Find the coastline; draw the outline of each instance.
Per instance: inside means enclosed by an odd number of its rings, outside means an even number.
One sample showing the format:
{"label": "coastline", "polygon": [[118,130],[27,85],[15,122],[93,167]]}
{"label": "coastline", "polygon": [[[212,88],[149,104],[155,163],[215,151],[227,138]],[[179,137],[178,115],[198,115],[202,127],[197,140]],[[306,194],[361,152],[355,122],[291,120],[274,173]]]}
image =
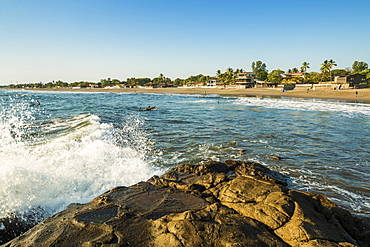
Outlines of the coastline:
{"label": "coastline", "polygon": [[[279,89],[267,88],[229,89],[211,88],[115,88],[111,89],[101,88],[83,88],[79,89],[63,88],[38,88],[34,89],[25,89],[23,90],[36,91],[57,91],[80,92],[116,92],[139,93],[157,93],[180,94],[214,94],[223,95],[251,97],[256,96],[270,96],[285,97],[302,98],[343,100],[367,102],[370,102],[370,89],[349,89],[337,90],[325,88],[307,91],[307,89],[296,89],[283,92]],[[356,90],[358,94],[356,97]]]}
{"label": "coastline", "polygon": [[50,246],[52,242],[62,246],[135,246],[139,247],[154,246],[278,246],[354,246],[369,247],[370,225],[367,219],[355,216],[350,211],[341,208],[322,195],[294,190],[287,187],[286,177],[255,162],[227,160],[223,162],[215,161],[192,165],[184,164],[173,168],[161,176],[154,176],[149,179],[127,187],[123,186],[114,187],[87,203],[76,203],[29,229],[19,236],[14,236],[14,232],[19,230],[17,219],[4,219],[13,224],[7,224],[8,229],[4,234],[6,238],[3,246]]}

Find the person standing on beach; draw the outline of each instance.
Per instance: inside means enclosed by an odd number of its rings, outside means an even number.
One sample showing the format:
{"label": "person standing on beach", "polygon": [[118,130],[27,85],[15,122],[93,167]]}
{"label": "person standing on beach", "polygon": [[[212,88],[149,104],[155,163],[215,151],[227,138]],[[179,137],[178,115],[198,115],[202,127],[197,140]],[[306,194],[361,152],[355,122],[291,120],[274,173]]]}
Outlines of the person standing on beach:
{"label": "person standing on beach", "polygon": [[355,92],[357,98],[358,95],[358,91]]}

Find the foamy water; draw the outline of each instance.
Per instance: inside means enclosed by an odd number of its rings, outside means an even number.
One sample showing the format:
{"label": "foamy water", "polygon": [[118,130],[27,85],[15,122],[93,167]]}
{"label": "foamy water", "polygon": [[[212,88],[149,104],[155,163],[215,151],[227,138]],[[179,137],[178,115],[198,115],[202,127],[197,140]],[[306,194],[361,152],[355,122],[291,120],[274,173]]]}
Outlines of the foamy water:
{"label": "foamy water", "polygon": [[[104,192],[116,186],[127,186],[163,173],[170,167],[184,163],[194,164],[210,160],[242,159],[256,161],[290,176],[289,185],[294,188],[323,194],[338,204],[360,214],[370,214],[370,154],[370,105],[359,102],[309,100],[305,99],[245,97],[220,97],[216,95],[185,95],[98,93],[12,92],[0,90],[0,218],[10,213],[42,212],[41,219],[65,208],[71,203],[85,203]],[[157,105],[158,111],[140,112],[136,108]],[[271,159],[272,154],[284,158],[280,160]],[[31,106],[37,100],[41,101],[41,106]],[[238,155],[240,150],[244,152],[243,156]]]}
{"label": "foamy water", "polygon": [[[37,120],[37,116],[43,111],[41,107],[31,106],[27,103],[18,101],[10,97],[1,110],[0,135],[0,217],[13,212],[25,213],[36,208],[40,209],[49,215],[63,209],[70,203],[85,203],[101,193],[120,185],[130,185],[147,179],[153,175],[162,173],[162,170],[151,165],[150,155],[149,140],[145,134],[141,132],[140,127],[144,122],[134,117],[128,117],[121,130],[115,128],[110,124],[101,122],[98,116],[91,114],[81,114],[62,119],[56,118]],[[121,140],[127,134],[131,135],[131,140]]]}
{"label": "foamy water", "polygon": [[368,104],[360,103],[349,103],[345,101],[336,100],[328,101],[311,100],[281,99],[254,97],[253,97],[247,98],[240,98],[235,101],[235,105],[252,106],[269,109],[278,109],[296,111],[305,111],[328,112],[335,112],[347,115],[349,117],[366,117],[370,116],[370,108]]}

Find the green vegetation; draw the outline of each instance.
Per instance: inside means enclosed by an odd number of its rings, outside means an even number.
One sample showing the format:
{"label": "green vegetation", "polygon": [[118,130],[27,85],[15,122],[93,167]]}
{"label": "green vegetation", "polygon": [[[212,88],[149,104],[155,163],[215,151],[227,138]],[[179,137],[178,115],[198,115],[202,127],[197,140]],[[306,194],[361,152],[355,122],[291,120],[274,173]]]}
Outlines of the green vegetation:
{"label": "green vegetation", "polygon": [[282,75],[283,73],[284,75],[284,71],[279,69],[278,70],[274,70],[270,73],[268,75],[268,81],[274,83],[281,83],[283,78]]}
{"label": "green vegetation", "polygon": [[295,67],[291,69],[288,69],[287,73],[298,73],[299,72],[298,68]]}
{"label": "green vegetation", "polygon": [[344,69],[335,69],[331,71],[332,75],[332,76],[336,77],[334,76],[345,76],[350,74],[352,72]]}
{"label": "green vegetation", "polygon": [[[98,82],[93,82],[83,81],[68,83],[60,80],[44,83],[40,82],[34,83],[12,84],[8,86],[0,86],[0,87],[21,88],[46,88],[87,87],[91,88],[108,87],[166,87],[189,86],[206,86],[208,81],[212,79],[216,79],[218,85],[231,85],[235,84],[238,73],[246,71],[243,69],[234,69],[230,67],[224,72],[217,70],[214,76],[200,74],[196,75],[192,75],[185,79],[177,78],[173,80],[161,73],[156,78],[127,78],[125,82],[118,79],[102,79]],[[304,61],[299,69],[295,67],[287,70],[287,75],[282,69],[274,69],[269,74],[265,63],[259,60],[251,63],[251,67],[252,71],[255,75],[256,80],[266,81],[269,85],[283,83],[287,84],[294,83],[298,83],[316,84],[324,82],[331,82],[337,76],[345,76],[356,73],[366,76],[367,82],[364,84],[370,83],[370,70],[368,64],[364,61],[353,61],[352,68],[340,69],[332,69],[338,64],[332,59],[323,61],[320,68],[320,72],[306,72],[310,67],[310,63]],[[289,75],[289,73],[298,73],[298,75]]]}
{"label": "green vegetation", "polygon": [[309,74],[309,75],[305,77],[305,83],[313,84],[317,84],[320,83],[322,76],[320,73],[316,72],[312,72],[310,73]]}
{"label": "green vegetation", "polygon": [[367,63],[363,61],[354,61],[353,65],[352,66],[352,72],[354,73],[358,73],[366,76],[367,83],[369,83],[370,81],[370,70]]}
{"label": "green vegetation", "polygon": [[359,62],[360,61],[354,61],[353,65],[352,66],[352,71],[355,73],[362,72],[368,69],[368,65],[367,63],[363,61]]}
{"label": "green vegetation", "polygon": [[267,67],[266,64],[261,61],[255,61],[257,62],[252,62],[251,68],[252,66],[252,71],[255,75],[256,73],[256,78],[257,78],[263,81],[267,79],[268,73]]}
{"label": "green vegetation", "polygon": [[303,62],[301,68],[301,72],[307,72],[307,69],[311,68],[310,67],[308,62]]}

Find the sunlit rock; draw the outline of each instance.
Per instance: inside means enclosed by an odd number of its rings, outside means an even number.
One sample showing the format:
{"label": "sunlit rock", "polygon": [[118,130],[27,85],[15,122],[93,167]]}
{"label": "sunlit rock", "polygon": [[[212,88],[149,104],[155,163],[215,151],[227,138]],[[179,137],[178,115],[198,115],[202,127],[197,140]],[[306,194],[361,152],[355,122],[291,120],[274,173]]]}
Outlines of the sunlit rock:
{"label": "sunlit rock", "polygon": [[129,187],[117,187],[105,193],[86,204],[77,204],[47,219],[3,246],[190,246],[363,246],[370,246],[370,226],[368,222],[336,206],[323,196],[288,189],[284,176],[256,163],[236,161],[210,162],[198,165],[182,165],[172,169],[160,177],[154,176],[146,182],[142,182]]}

